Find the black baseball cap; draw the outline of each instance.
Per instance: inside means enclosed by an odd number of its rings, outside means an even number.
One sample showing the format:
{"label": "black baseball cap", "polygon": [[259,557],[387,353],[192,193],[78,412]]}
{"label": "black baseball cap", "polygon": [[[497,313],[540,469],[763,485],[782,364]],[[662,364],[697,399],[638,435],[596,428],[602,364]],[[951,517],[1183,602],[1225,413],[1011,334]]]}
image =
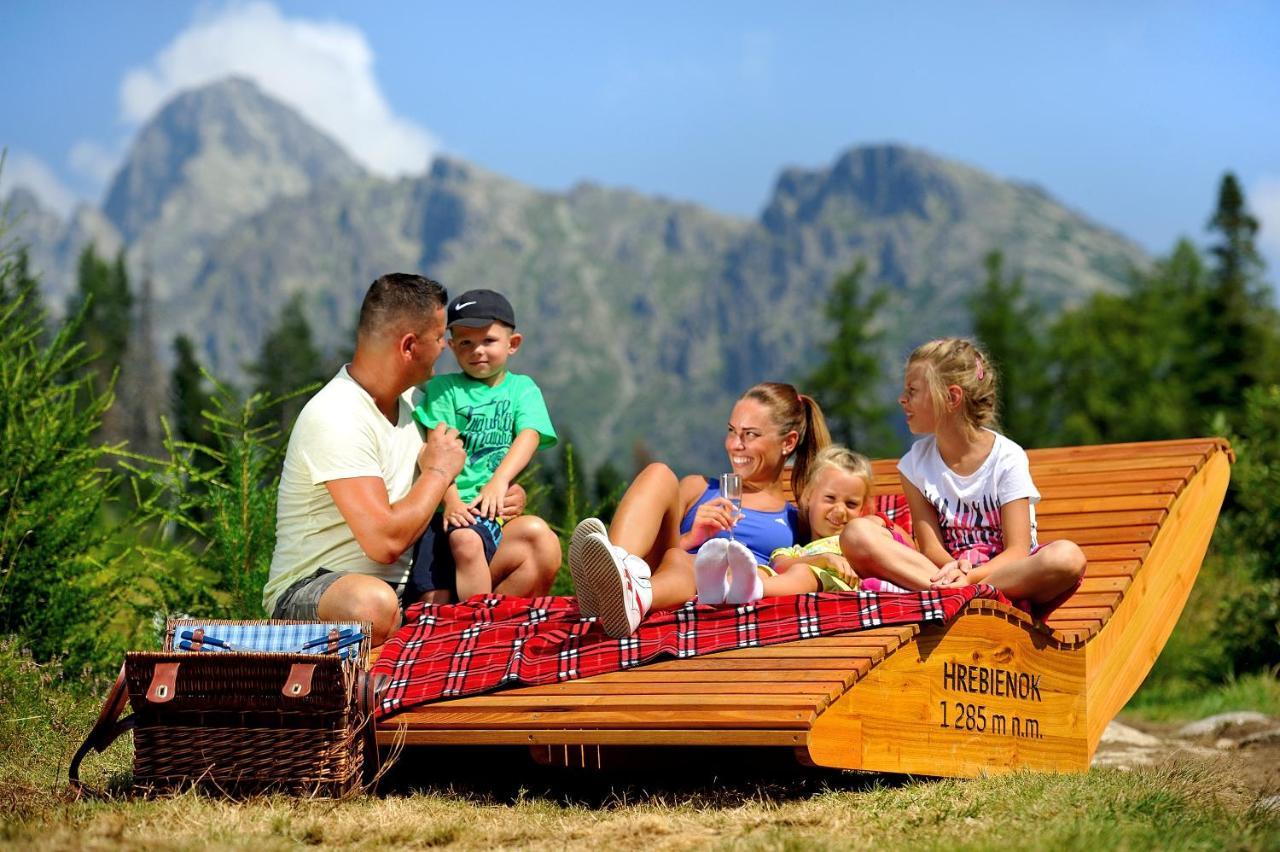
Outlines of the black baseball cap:
{"label": "black baseball cap", "polygon": [[478,289],[468,291],[455,298],[447,307],[447,326],[461,325],[467,327],[484,327],[497,320],[513,328],[516,324],[513,309],[509,301],[501,294],[488,289]]}

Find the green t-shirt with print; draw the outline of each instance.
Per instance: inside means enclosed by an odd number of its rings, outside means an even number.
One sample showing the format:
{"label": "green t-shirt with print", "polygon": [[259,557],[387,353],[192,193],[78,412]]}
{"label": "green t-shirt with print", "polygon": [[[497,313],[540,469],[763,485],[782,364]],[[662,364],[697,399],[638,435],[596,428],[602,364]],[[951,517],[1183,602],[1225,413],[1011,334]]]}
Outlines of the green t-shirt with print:
{"label": "green t-shirt with print", "polygon": [[505,456],[517,433],[531,428],[540,435],[539,449],[553,446],[557,439],[542,393],[534,381],[526,376],[508,372],[500,383],[492,387],[463,373],[454,373],[435,376],[427,384],[424,401],[414,409],[414,418],[430,430],[442,422],[460,431],[468,459],[456,481],[461,500],[469,504],[489,480]]}

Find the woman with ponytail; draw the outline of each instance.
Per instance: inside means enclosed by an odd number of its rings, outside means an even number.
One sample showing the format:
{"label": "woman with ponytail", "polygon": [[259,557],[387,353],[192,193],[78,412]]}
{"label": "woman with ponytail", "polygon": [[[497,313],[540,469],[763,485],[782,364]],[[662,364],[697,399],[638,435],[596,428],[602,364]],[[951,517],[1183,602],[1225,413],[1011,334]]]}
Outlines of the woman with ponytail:
{"label": "woman with ponytail", "polygon": [[755,565],[767,566],[773,549],[795,545],[799,536],[798,512],[787,500],[783,474],[789,458],[792,463],[792,488],[798,493],[804,487],[817,453],[831,442],[820,405],[788,384],[771,382],[754,385],[733,405],[724,444],[731,470],[742,478],[741,510],[722,495],[718,478],[689,476],[679,480],[667,465],[653,463],[638,475],[621,500],[610,529],[592,517],[580,523],[571,540],[569,562],[583,617],[597,617],[610,636],[629,636],[649,610],[677,607],[696,596],[694,554],[710,539],[725,539],[724,556],[732,562],[751,559],[750,571],[740,569],[732,575],[755,578]]}

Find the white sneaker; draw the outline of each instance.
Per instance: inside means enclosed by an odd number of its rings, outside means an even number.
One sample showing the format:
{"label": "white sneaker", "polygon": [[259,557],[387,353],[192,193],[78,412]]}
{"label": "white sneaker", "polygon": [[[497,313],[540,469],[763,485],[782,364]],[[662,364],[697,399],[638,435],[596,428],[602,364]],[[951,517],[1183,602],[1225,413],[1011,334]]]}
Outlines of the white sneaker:
{"label": "white sneaker", "polygon": [[652,603],[652,591],[649,576],[639,576],[641,559],[611,545],[605,537],[597,533],[589,533],[583,540],[579,549],[579,568],[574,577],[582,577],[581,589],[588,592],[594,602],[597,616],[607,635],[616,638],[633,634]]}
{"label": "white sneaker", "polygon": [[569,565],[573,584],[582,617],[587,618],[595,617],[598,612],[595,595],[582,575],[582,567],[581,548],[588,536],[594,534],[607,538],[607,531],[603,523],[595,518],[586,518],[581,521],[573,531],[569,548]]}

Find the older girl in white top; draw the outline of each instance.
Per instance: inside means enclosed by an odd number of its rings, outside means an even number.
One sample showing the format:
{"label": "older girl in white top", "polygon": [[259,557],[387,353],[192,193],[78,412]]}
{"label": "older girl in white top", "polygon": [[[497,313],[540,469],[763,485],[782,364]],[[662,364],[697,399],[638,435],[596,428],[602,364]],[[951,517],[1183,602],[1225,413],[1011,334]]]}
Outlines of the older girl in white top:
{"label": "older girl in white top", "polygon": [[917,348],[908,360],[901,403],[911,433],[922,436],[898,464],[909,505],[919,551],[897,545],[880,531],[856,520],[847,526],[841,538],[842,550],[861,577],[878,579],[912,590],[953,587],[982,582],[993,585],[1021,607],[1042,616],[1080,584],[1086,561],[1081,549],[1069,540],[1037,545],[1034,505],[1041,498],[1031,479],[1026,453],[1015,443],[995,431],[996,375],[989,359],[971,341],[953,338],[932,341]]}

